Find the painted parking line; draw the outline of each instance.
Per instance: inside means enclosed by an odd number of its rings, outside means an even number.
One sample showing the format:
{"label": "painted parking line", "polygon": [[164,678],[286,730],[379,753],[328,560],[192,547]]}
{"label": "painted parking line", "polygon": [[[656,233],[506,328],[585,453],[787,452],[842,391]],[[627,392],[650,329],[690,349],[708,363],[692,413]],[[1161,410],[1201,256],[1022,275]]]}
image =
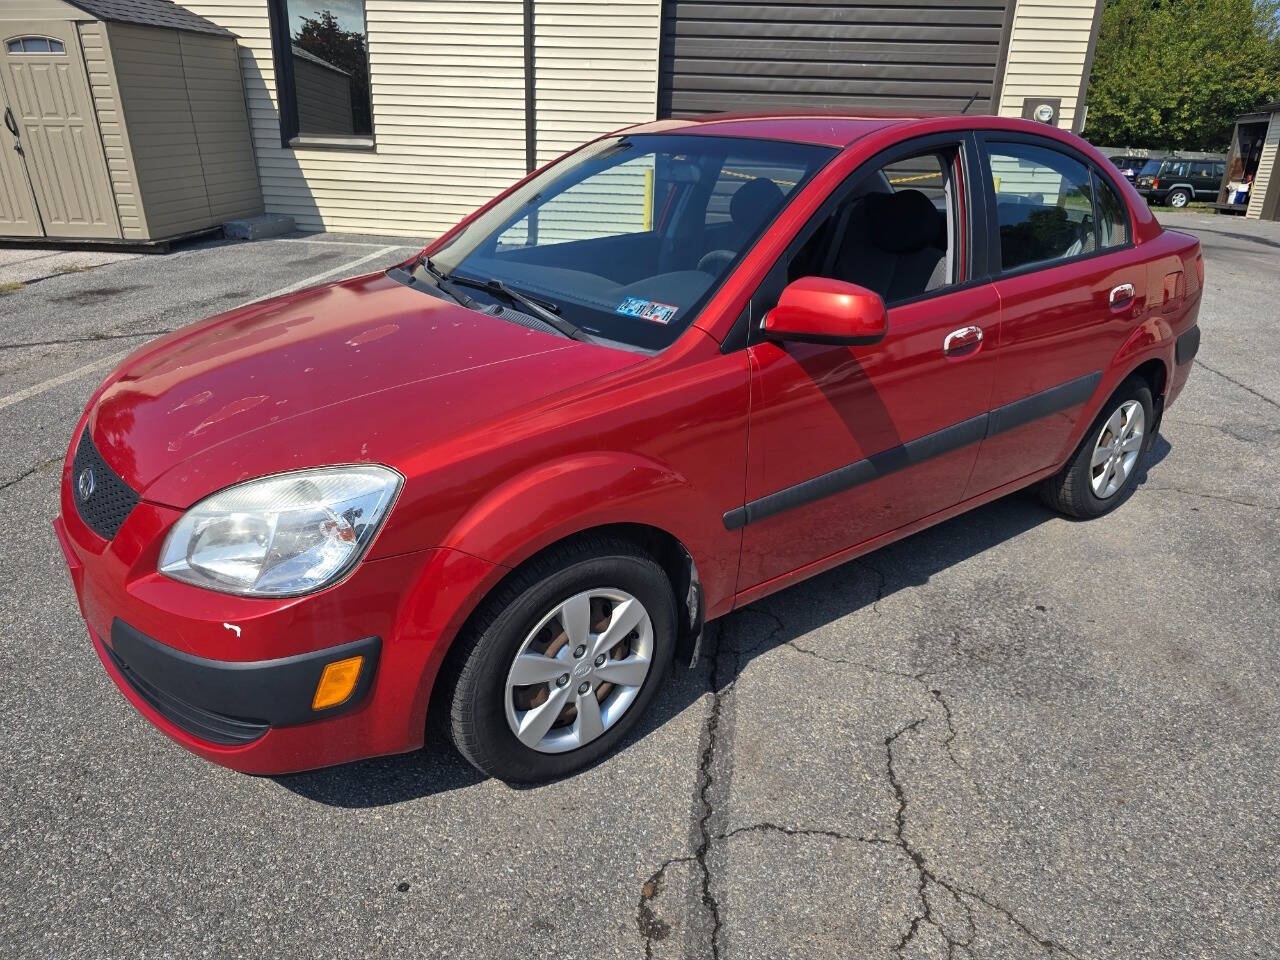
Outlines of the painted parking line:
{"label": "painted parking line", "polygon": [[396,245],[381,247],[373,252],[355,260],[347,262],[331,269],[306,278],[239,305],[242,306],[290,293],[305,288],[379,258],[385,257],[397,250],[406,248]]}
{"label": "painted parking line", "polygon": [[[295,243],[318,245],[327,245],[347,247],[366,247],[370,248],[384,246],[380,243],[365,241],[345,241],[341,240],[298,237],[292,238],[272,238],[272,242]],[[406,248],[421,249],[417,243],[408,242],[400,245]]]}
{"label": "painted parking line", "polygon": [[122,351],[83,365],[65,373],[0,398],[0,410],[8,407],[72,381],[79,379],[97,370],[116,364],[127,356],[129,351]]}
{"label": "painted parking line", "polygon": [[[0,398],[0,410],[4,409],[120,362],[131,351],[122,351],[100,359],[92,361],[74,369]],[[397,250],[407,248],[397,245],[380,247],[372,253],[303,279],[241,305],[245,305],[278,296],[304,288],[389,254]]]}

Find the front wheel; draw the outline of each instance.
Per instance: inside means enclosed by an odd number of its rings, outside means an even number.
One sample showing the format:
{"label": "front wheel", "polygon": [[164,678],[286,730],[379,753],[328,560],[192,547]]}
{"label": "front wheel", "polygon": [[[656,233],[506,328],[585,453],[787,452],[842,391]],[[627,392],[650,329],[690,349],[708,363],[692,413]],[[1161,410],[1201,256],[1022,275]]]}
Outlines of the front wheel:
{"label": "front wheel", "polygon": [[1123,383],[1091,426],[1072,458],[1060,473],[1044,481],[1041,490],[1042,497],[1048,505],[1065,514],[1084,519],[1101,516],[1118,506],[1132,490],[1137,480],[1140,465],[1154,438],[1153,398],[1146,380],[1134,377]]}
{"label": "front wheel", "polygon": [[517,572],[487,600],[451,655],[450,723],[455,744],[464,757],[484,773],[512,782],[539,782],[563,776],[589,765],[613,749],[644,712],[670,666],[675,645],[676,611],[673,591],[664,571],[654,560],[627,542],[593,537],[548,553]]}
{"label": "front wheel", "polygon": [[1172,207],[1180,209],[1187,207],[1191,200],[1191,196],[1185,189],[1175,189],[1170,192],[1166,199],[1167,203]]}

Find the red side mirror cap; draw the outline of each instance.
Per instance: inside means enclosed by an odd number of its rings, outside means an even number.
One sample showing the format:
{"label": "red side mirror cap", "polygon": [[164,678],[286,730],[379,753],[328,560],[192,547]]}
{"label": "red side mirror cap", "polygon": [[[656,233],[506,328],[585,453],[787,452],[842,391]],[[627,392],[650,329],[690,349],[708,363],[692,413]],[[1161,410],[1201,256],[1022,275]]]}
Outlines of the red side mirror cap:
{"label": "red side mirror cap", "polygon": [[765,336],[775,340],[844,345],[867,345],[879,342],[887,333],[887,314],[883,300],[878,294],[861,286],[837,280],[818,277],[805,277],[792,282],[783,290],[777,306],[766,315],[763,326]]}

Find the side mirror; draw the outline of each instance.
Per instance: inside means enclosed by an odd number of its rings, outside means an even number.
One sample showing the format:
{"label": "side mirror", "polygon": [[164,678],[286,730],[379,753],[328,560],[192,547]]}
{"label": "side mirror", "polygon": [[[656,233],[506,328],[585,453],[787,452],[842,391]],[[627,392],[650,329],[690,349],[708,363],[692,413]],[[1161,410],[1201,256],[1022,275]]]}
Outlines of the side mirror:
{"label": "side mirror", "polygon": [[765,316],[762,330],[769,339],[840,345],[867,345],[877,343],[886,335],[888,326],[886,309],[882,298],[874,292],[857,285],[837,280],[818,277],[803,277],[786,286],[776,307]]}

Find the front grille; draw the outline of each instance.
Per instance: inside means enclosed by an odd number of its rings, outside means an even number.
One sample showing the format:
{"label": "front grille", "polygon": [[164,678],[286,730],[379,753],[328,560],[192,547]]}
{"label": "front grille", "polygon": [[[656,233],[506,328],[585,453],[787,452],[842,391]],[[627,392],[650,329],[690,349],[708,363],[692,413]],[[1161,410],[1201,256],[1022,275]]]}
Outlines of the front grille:
{"label": "front grille", "polygon": [[71,477],[71,492],[81,518],[87,526],[103,539],[112,540],[140,498],[107,464],[98,451],[87,426],[83,433],[74,458]]}
{"label": "front grille", "polygon": [[247,744],[261,737],[269,728],[266,723],[227,716],[195,706],[169,694],[143,679],[128,666],[111,647],[103,643],[104,647],[113,664],[132,689],[153,709],[167,720],[193,736],[210,743],[230,746]]}

